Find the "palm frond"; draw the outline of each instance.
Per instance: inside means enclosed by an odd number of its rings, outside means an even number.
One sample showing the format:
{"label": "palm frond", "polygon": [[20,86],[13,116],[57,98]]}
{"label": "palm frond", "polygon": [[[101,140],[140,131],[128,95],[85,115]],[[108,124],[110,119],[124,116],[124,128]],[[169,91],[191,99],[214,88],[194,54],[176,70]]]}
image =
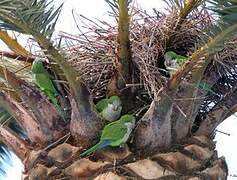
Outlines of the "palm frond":
{"label": "palm frond", "polygon": [[[198,14],[202,14],[204,13],[200,10],[203,8],[198,8],[202,5],[203,5],[205,0],[172,0],[170,1],[164,0],[168,6],[168,10],[171,16],[168,16],[167,21],[168,22],[169,30],[167,34],[167,49],[173,49],[174,44],[178,44],[175,42],[180,38],[178,38],[182,32],[186,27],[186,25],[193,24],[197,20],[195,19],[191,19]],[[197,27],[194,29],[198,29]]]}
{"label": "palm frond", "polygon": [[[212,40],[210,41],[209,42],[209,52],[212,48],[212,52],[216,52],[224,48],[224,42],[235,35],[236,34],[237,24],[237,1],[235,0],[207,0],[210,4],[209,9],[216,13],[218,20],[217,18],[217,23],[213,24],[208,30],[208,33]],[[213,43],[210,42],[213,41]],[[219,43],[216,42],[218,41]]]}
{"label": "palm frond", "polygon": [[0,143],[0,174],[1,172],[1,168],[2,170],[1,166],[3,161],[5,160],[9,160],[10,156],[10,150],[6,145],[1,142]]}
{"label": "palm frond", "polygon": [[22,128],[17,122],[15,118],[11,115],[10,116],[9,112],[4,109],[5,108],[0,107],[0,123],[1,127],[3,125],[9,126],[8,127],[11,129],[17,134],[21,137],[25,139],[27,139],[27,137],[26,133]]}
{"label": "palm frond", "polygon": [[[25,132],[20,126],[17,122],[4,108],[0,107],[0,126],[5,125],[9,127],[11,129],[17,134],[21,137],[25,139],[27,139],[27,136]],[[4,143],[0,141],[0,175],[4,176],[5,174],[5,169],[4,164],[9,164],[10,161],[11,163],[11,155],[9,147],[7,147]]]}
{"label": "palm frond", "polygon": [[[87,92],[86,88],[79,79],[78,74],[72,66],[65,61],[65,58],[59,51],[52,43],[50,39],[54,30],[54,28],[62,8],[62,4],[54,10],[54,6],[51,6],[52,0],[49,1],[45,0],[4,0],[0,5],[0,19],[3,23],[0,23],[0,28],[8,29],[27,34],[32,36],[42,49],[46,51],[43,52],[49,57],[49,59],[56,62],[62,70],[64,75],[69,83],[70,88],[72,92],[75,96],[76,102],[79,104],[87,103],[88,106],[90,106],[89,101],[91,100],[86,101],[84,96],[81,95],[82,91]],[[55,71],[55,74],[59,72],[58,67]]]}
{"label": "palm frond", "polygon": [[19,44],[17,40],[8,35],[9,34],[5,31],[0,31],[0,38],[11,50],[17,54],[22,56],[26,56],[27,57],[29,55],[31,54],[23,47]]}
{"label": "palm frond", "polygon": [[[111,8],[116,8],[116,12],[114,13],[118,13],[116,17],[118,24],[118,33],[117,38],[118,46],[117,44],[118,57],[118,61],[116,73],[114,75],[111,79],[109,86],[108,84],[109,94],[116,94],[118,93],[118,89],[122,89],[125,85],[125,84],[130,82],[132,70],[131,72],[132,60],[131,56],[132,57],[130,41],[130,20],[129,15],[130,17],[129,8],[129,4],[132,2],[129,0],[108,0],[109,5],[113,7]],[[118,74],[120,74],[119,78]],[[116,85],[113,84],[115,83]]]}
{"label": "palm frond", "polygon": [[118,15],[118,5],[117,0],[105,0],[107,4],[108,4],[112,11],[115,15]]}
{"label": "palm frond", "polygon": [[55,27],[58,18],[62,8],[63,3],[57,8],[56,9],[51,5],[52,1],[47,2],[46,0],[5,0],[1,2],[0,3],[0,18],[1,20],[0,25],[0,29],[9,30],[11,30],[27,34],[32,34],[28,31],[30,30],[35,32],[39,32],[46,37],[49,38],[51,37]]}
{"label": "palm frond", "polygon": [[[119,1],[120,0],[106,0],[104,1],[108,4],[112,11],[116,16],[117,17],[119,13],[118,10],[119,12],[118,8],[119,10],[119,3],[118,5]],[[127,6],[129,6],[131,4],[132,0],[128,0],[127,2]]]}
{"label": "palm frond", "polygon": [[10,120],[14,118],[4,109],[0,107],[0,123],[1,125],[4,124],[8,123],[10,121],[12,121]]}
{"label": "palm frond", "polygon": [[[223,1],[219,0],[210,0],[210,4],[209,9],[215,11],[218,16],[218,18],[215,23],[212,24],[206,31],[209,35],[204,44],[199,48],[189,57],[189,61],[179,70],[171,80],[171,85],[174,89],[175,90],[178,86],[182,80],[182,78],[186,76],[190,71],[192,71],[194,66],[199,62],[200,58],[205,58],[208,62],[208,57],[213,55],[224,48],[224,46],[225,42],[232,38],[236,35],[237,28],[237,5],[236,7],[237,1],[235,0],[227,0]],[[206,68],[206,65],[202,66],[197,68]],[[233,8],[236,9],[236,11],[233,10]]]}
{"label": "palm frond", "polygon": [[6,170],[4,164],[7,162],[8,165],[10,161],[11,163],[11,155],[10,150],[6,145],[1,142],[0,143],[0,177],[2,176],[3,178],[6,174]]}
{"label": "palm frond", "polygon": [[237,0],[208,0],[208,1],[210,4],[209,9],[215,12],[219,15],[220,20],[225,24],[232,25],[236,23],[237,23]]}

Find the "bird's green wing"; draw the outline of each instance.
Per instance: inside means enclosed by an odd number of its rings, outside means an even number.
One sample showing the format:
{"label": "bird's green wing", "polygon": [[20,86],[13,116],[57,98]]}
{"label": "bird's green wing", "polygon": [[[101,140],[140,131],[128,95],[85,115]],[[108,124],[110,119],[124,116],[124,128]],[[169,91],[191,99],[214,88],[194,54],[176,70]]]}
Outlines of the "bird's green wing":
{"label": "bird's green wing", "polygon": [[180,55],[177,55],[176,62],[178,65],[181,65],[185,63],[188,58],[184,56]]}
{"label": "bird's green wing", "polygon": [[51,79],[49,74],[45,68],[43,64],[43,60],[39,59],[35,59],[32,65],[32,67],[31,69],[35,77],[36,84],[39,86],[42,91],[52,92],[52,93],[56,95],[54,96],[59,95],[59,94],[56,89]]}
{"label": "bird's green wing", "polygon": [[32,67],[32,71],[34,75],[36,84],[44,93],[50,100],[53,105],[54,105],[56,109],[60,114],[64,121],[66,120],[64,112],[58,103],[59,103],[57,97],[59,95],[60,95],[58,91],[57,91],[53,82],[50,78],[50,75],[45,68],[43,64],[43,61],[39,59],[37,59],[33,62]]}
{"label": "bird's green wing", "polygon": [[35,59],[32,65],[31,70],[34,74],[44,73],[47,72],[45,68],[44,67],[43,63],[44,61],[40,59]]}
{"label": "bird's green wing", "polygon": [[178,65],[182,65],[187,59],[187,57],[180,55],[179,55],[172,51],[167,51],[164,56],[167,57],[171,57],[169,58],[175,60]]}
{"label": "bird's green wing", "polygon": [[212,88],[209,84],[202,82],[200,82],[198,86],[198,88],[199,88],[212,94],[216,94],[212,89]]}
{"label": "bird's green wing", "polygon": [[59,94],[54,86],[53,82],[52,81],[47,74],[41,73],[37,74],[35,74],[35,79],[36,83],[40,88],[42,91],[47,92],[52,92],[50,93],[54,94],[54,96],[58,96]]}
{"label": "bird's green wing", "polygon": [[100,100],[95,106],[98,112],[101,112],[107,107],[108,103],[108,99],[106,98],[101,100]]}
{"label": "bird's green wing", "polygon": [[114,121],[116,122],[113,122],[105,126],[102,132],[101,139],[102,140],[107,140],[116,141],[123,138],[124,136],[127,132],[127,126],[124,124],[118,121]]}

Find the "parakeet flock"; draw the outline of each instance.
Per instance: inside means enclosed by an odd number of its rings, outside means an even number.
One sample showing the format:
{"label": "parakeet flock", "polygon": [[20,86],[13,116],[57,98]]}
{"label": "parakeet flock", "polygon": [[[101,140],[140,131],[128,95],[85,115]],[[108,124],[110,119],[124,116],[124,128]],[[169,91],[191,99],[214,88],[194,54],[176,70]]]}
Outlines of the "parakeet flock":
{"label": "parakeet flock", "polygon": [[[95,106],[96,109],[101,116],[105,121],[110,123],[105,126],[102,132],[100,140],[96,145],[81,154],[81,156],[89,155],[97,150],[107,146],[119,146],[127,141],[135,125],[135,118],[131,115],[127,115],[129,114],[123,115],[120,119],[122,108],[122,104],[120,98],[117,96],[111,96],[111,97],[100,100]],[[40,89],[49,99],[56,109],[61,114],[62,110],[60,106],[57,98],[60,94],[55,87],[55,86],[43,64],[43,60],[37,58],[32,65],[32,72],[34,76],[35,82]]]}
{"label": "parakeet flock", "polygon": [[128,139],[132,131],[135,126],[135,120],[134,116],[128,114],[124,115],[118,120],[117,119],[121,116],[122,104],[120,98],[117,96],[111,96],[110,98],[106,98],[101,100],[96,104],[96,108],[97,110],[101,115],[104,120],[109,121],[110,121],[110,123],[106,125],[102,131],[101,138],[100,136],[100,141],[95,145],[84,152],[79,156],[84,156],[89,155],[94,152],[102,148],[109,146],[115,147],[124,144]]}
{"label": "parakeet flock", "polygon": [[[104,120],[109,123],[103,128],[100,139],[98,143],[82,153],[81,152],[81,157],[89,155],[102,148],[109,146],[116,147],[126,143],[131,133],[135,126],[135,119],[133,115],[126,114],[121,116],[122,106],[122,102],[118,96],[113,96],[100,100],[95,106],[95,108]],[[62,112],[61,108],[58,101],[57,96],[60,95],[55,86],[43,64],[43,61],[40,59],[36,59],[33,63],[32,68],[32,72],[34,76],[36,84],[41,90],[49,99],[55,107],[57,111]],[[165,60],[165,64],[168,70],[172,72],[177,70],[179,66],[181,66],[187,59],[187,57],[179,55],[172,51],[167,51],[164,56]]]}

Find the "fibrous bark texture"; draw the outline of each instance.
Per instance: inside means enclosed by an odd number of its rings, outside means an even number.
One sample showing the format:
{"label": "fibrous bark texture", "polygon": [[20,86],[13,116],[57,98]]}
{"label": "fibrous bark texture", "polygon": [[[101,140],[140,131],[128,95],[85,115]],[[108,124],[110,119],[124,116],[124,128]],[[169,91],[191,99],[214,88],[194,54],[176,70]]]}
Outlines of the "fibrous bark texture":
{"label": "fibrous bark texture", "polygon": [[69,145],[71,144],[64,143],[43,153],[38,153],[38,158],[32,158],[34,162],[27,162],[32,165],[31,168],[25,172],[24,177],[25,180],[30,179],[34,180],[39,179],[43,180],[54,179],[93,179],[97,180],[126,179],[170,179],[168,180],[177,179],[185,179],[189,180],[193,179],[198,180],[209,179],[214,180],[219,179],[223,180],[227,178],[228,172],[224,157],[218,158],[215,149],[215,144],[209,139],[204,136],[195,136],[180,144],[176,147],[170,148],[170,151],[163,153],[157,153],[145,159],[141,159],[137,157],[129,151],[128,147],[124,147],[120,149],[106,149],[96,153],[90,158],[78,158],[78,154],[79,148]]}

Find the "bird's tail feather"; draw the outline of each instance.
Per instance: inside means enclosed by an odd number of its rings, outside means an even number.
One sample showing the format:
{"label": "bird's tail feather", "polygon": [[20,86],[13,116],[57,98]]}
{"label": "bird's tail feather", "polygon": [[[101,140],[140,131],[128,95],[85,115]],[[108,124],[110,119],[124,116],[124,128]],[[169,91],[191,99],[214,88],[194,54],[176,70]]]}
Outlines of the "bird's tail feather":
{"label": "bird's tail feather", "polygon": [[66,114],[62,108],[62,107],[57,104],[54,104],[55,107],[59,114],[65,123],[66,121],[67,123]]}
{"label": "bird's tail feather", "polygon": [[101,141],[95,145],[93,146],[89,149],[85,151],[81,154],[80,155],[81,157],[90,155],[91,154],[98,150],[103,148],[109,145],[110,145],[111,141],[109,140],[104,140],[106,141]]}
{"label": "bird's tail feather", "polygon": [[64,122],[68,121],[66,119],[66,115],[62,108],[61,107],[58,103],[58,101],[56,97],[52,94],[49,94],[48,96],[55,108],[62,118]]}

